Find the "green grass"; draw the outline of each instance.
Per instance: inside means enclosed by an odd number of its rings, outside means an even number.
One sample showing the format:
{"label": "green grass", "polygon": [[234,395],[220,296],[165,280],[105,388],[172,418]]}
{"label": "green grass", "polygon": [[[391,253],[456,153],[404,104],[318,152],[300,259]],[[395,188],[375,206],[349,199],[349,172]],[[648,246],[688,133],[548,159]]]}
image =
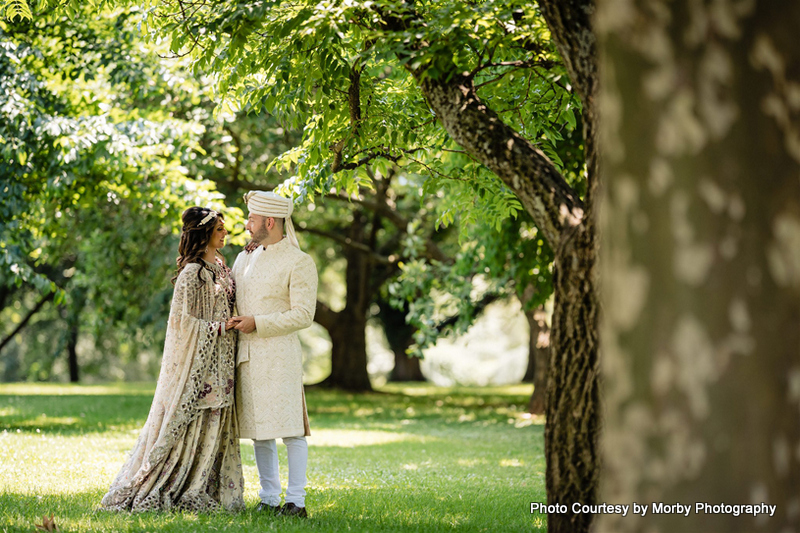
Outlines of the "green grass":
{"label": "green grass", "polygon": [[[313,436],[309,437],[309,483],[306,503],[312,517],[308,520],[268,517],[249,510],[238,514],[142,513],[138,514],[97,512],[98,503],[131,448],[148,412],[153,390],[149,385],[118,385],[96,386],[0,384],[0,531],[34,531],[42,516],[53,514],[61,531],[309,531],[329,532],[416,531],[545,531],[544,518],[529,513],[531,501],[544,501],[543,421],[523,413],[532,388],[528,385],[486,388],[439,388],[427,385],[385,386],[380,393],[357,395],[310,389],[306,393]],[[250,510],[256,505],[258,484],[251,442],[241,441],[246,484],[245,499]],[[286,480],[285,446],[280,445],[283,484]]]}

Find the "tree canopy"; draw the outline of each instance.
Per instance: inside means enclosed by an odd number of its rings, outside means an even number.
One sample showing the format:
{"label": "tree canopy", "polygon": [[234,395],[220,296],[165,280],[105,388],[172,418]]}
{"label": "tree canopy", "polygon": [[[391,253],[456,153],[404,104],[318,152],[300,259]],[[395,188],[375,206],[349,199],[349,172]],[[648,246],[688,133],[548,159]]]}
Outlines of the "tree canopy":
{"label": "tree canopy", "polygon": [[[188,171],[206,128],[195,107],[201,100],[201,85],[190,78],[182,64],[161,59],[149,48],[132,44],[139,42],[136,9],[83,17],[0,21],[0,114],[0,172],[3,176],[0,233],[0,261],[3,265],[2,294],[4,303],[14,294],[16,313],[25,313],[26,295],[34,290],[41,302],[54,296],[55,305],[68,307],[70,316],[77,317],[86,306],[97,311],[78,318],[84,328],[92,327],[99,337],[111,327],[140,328],[163,316],[163,289],[141,281],[162,279],[173,266],[175,244],[172,236],[179,228],[181,210],[195,203],[223,206],[212,182],[195,180]],[[241,218],[241,211],[227,209],[233,219]]]}

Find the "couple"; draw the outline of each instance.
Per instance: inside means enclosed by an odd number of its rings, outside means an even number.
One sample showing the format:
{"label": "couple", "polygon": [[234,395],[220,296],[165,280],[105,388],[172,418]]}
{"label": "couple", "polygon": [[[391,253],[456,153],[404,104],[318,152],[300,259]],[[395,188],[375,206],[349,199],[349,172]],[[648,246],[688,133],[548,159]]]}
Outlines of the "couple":
{"label": "couple", "polygon": [[[261,486],[258,510],[304,517],[307,452],[306,436],[310,435],[303,389],[301,351],[296,331],[311,325],[316,307],[317,274],[313,259],[299,249],[291,219],[293,201],[270,192],[254,191],[245,195],[249,215],[246,228],[253,239],[229,270],[217,250],[224,246],[226,234],[221,213],[195,206],[184,211],[177,270],[161,368],[151,409],[133,451],[103,498],[101,507],[111,510],[242,510],[244,483],[238,438],[252,438]],[[288,450],[289,478],[285,505],[280,505],[281,486],[275,438],[282,438]],[[233,316],[234,305],[241,316]]]}

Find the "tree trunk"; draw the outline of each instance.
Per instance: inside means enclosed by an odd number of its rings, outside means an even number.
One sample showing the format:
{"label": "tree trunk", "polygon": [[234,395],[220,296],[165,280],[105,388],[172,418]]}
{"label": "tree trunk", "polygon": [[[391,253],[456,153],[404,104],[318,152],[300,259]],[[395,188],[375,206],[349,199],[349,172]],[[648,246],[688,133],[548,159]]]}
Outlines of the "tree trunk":
{"label": "tree trunk", "polygon": [[406,303],[403,310],[396,309],[384,300],[380,300],[378,317],[382,324],[390,347],[394,354],[395,365],[390,374],[388,381],[393,382],[408,382],[427,381],[421,370],[419,357],[409,356],[406,351],[413,344],[416,328],[406,322],[406,317],[408,310],[408,304]]}
{"label": "tree trunk", "polygon": [[[581,98],[587,181],[587,188],[584,200],[585,212],[580,224],[565,229],[555,251],[553,284],[554,296],[546,408],[545,451],[547,462],[546,482],[548,503],[598,503],[601,462],[599,455],[600,416],[601,410],[599,390],[599,318],[597,256],[596,201],[600,187],[597,141],[597,116],[595,102],[597,88],[596,41],[592,26],[593,0],[539,0],[539,5],[565,64],[571,80]],[[593,526],[593,515],[566,513],[548,515],[548,531],[562,533],[588,532]]]}
{"label": "tree trunk", "polygon": [[550,330],[546,323],[546,313],[543,305],[533,309],[525,309],[523,302],[523,309],[529,325],[530,334],[529,341],[529,356],[528,367],[522,381],[534,383],[534,389],[528,407],[528,412],[532,414],[545,414],[547,372],[550,354],[549,347]]}
{"label": "tree trunk", "polygon": [[[600,464],[598,446],[600,406],[598,384],[598,308],[595,277],[596,251],[595,236],[584,226],[579,226],[562,244],[555,256],[553,282],[555,295],[546,401],[545,448],[547,463],[546,479],[548,504],[577,502],[592,504],[597,502]],[[591,514],[570,513],[548,515],[548,531],[568,533],[590,531],[593,518]]]}
{"label": "tree trunk", "polygon": [[78,320],[70,320],[68,334],[67,343],[68,365],[71,383],[78,383],[80,378],[79,373],[79,368],[77,356],[77,345],[79,333],[79,326],[80,324]]}
{"label": "tree trunk", "polygon": [[533,382],[536,375],[536,366],[537,344],[540,326],[538,322],[534,317],[535,310],[523,310],[529,325],[529,355],[526,370],[522,380],[524,382]]}
{"label": "tree trunk", "polygon": [[[393,382],[423,382],[427,381],[421,370],[421,357],[409,356],[404,349],[400,350],[393,348],[395,359],[395,365],[390,374],[388,381]],[[410,341],[406,347],[412,345]]]}
{"label": "tree trunk", "polygon": [[[441,62],[437,62],[438,77],[423,76],[423,68],[413,72],[428,102],[449,135],[473,157],[495,173],[516,195],[554,251],[554,312],[551,338],[552,346],[548,378],[545,441],[547,496],[549,503],[578,502],[596,504],[599,463],[597,452],[599,425],[598,365],[596,271],[597,245],[594,204],[598,189],[595,95],[597,85],[595,40],[591,25],[593,3],[588,0],[539,0],[539,5],[564,61],[572,83],[582,99],[587,183],[586,197],[582,201],[551,162],[533,143],[511,128],[478,96],[471,75],[462,73],[453,63],[448,73]],[[549,532],[580,533],[589,531],[592,515],[565,513],[548,516]],[[397,14],[383,16],[386,28],[408,31],[417,16],[407,2]]]}
{"label": "tree trunk", "polygon": [[372,390],[367,370],[366,335],[366,315],[354,313],[346,309],[339,313],[336,326],[329,331],[332,343],[331,375],[319,384],[323,386],[339,388],[347,391],[360,392]]}
{"label": "tree trunk", "polygon": [[[343,252],[347,262],[345,277],[346,285],[346,301],[344,310],[333,314],[334,318],[332,327],[327,327],[332,343],[331,375],[318,385],[329,387],[333,387],[355,392],[371,391],[372,387],[367,369],[366,334],[367,313],[372,300],[369,288],[369,284],[373,267],[370,256],[346,246]],[[356,210],[353,214],[354,219],[348,230],[348,239],[353,242],[363,242],[365,222],[365,214]]]}
{"label": "tree trunk", "polygon": [[[602,0],[597,18],[603,49],[604,172],[607,188],[603,212],[604,394],[607,417],[604,438],[604,503],[682,502],[692,505],[687,516],[649,512],[645,515],[603,515],[598,522],[598,532],[724,531],[728,532],[793,531],[800,530],[800,199],[800,2],[695,3],[675,2],[628,3],[620,13],[618,1]],[[774,514],[733,513],[694,508],[695,501],[716,505],[774,504]]]}
{"label": "tree trunk", "polygon": [[81,315],[86,303],[86,292],[84,288],[78,287],[70,287],[70,301],[69,305],[61,307],[60,314],[66,326],[65,338],[65,342],[59,343],[59,350],[66,348],[69,375],[71,383],[78,383],[80,379],[80,375],[77,354],[77,345],[80,331]]}

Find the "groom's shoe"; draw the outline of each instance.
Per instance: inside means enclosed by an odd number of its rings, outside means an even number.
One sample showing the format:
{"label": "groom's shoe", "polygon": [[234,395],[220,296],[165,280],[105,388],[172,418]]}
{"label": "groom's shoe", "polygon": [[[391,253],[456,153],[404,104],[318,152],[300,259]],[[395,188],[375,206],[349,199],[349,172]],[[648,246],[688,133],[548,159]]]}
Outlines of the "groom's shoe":
{"label": "groom's shoe", "polygon": [[279,513],[282,516],[295,516],[307,519],[308,515],[305,507],[299,507],[291,502],[284,505],[281,509]]}
{"label": "groom's shoe", "polygon": [[258,512],[262,512],[270,514],[280,514],[282,509],[281,506],[276,506],[270,505],[264,502],[260,502],[254,511]]}

